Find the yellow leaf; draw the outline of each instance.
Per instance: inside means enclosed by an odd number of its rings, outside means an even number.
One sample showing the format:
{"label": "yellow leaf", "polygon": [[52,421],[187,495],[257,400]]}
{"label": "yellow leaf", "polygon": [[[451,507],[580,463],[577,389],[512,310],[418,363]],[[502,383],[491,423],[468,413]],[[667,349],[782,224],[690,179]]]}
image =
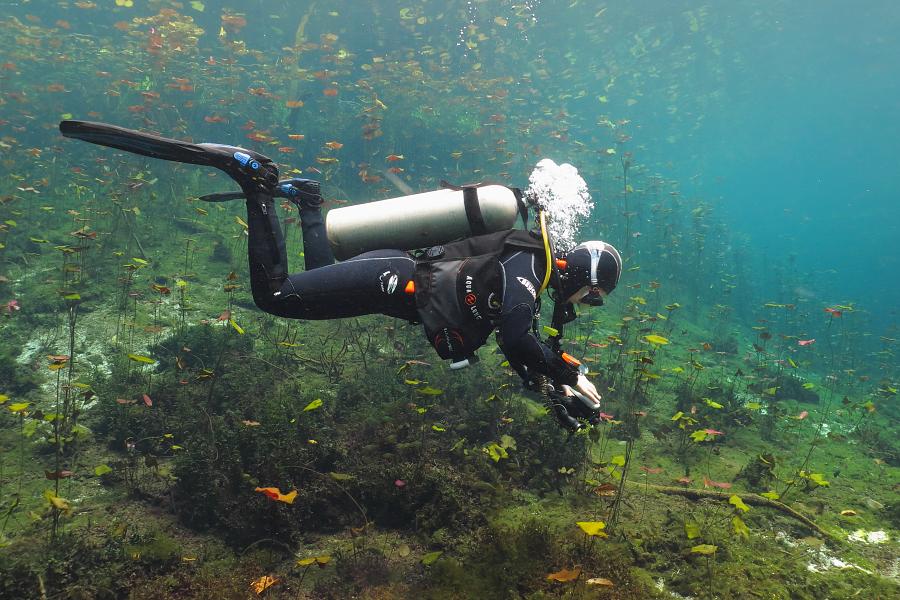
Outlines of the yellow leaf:
{"label": "yellow leaf", "polygon": [[601,578],[590,578],[585,582],[589,585],[596,585],[607,586],[611,587],[615,584],[610,580],[605,578]]}
{"label": "yellow leaf", "polygon": [[732,517],[732,524],[735,534],[740,536],[746,539],[749,539],[750,530],[747,526],[739,516],[736,515]]}
{"label": "yellow leaf", "polygon": [[505,27],[507,26],[508,22],[509,21],[505,18],[500,16],[498,16],[494,18],[494,23],[500,26]]}
{"label": "yellow leaf", "polygon": [[265,590],[278,582],[279,580],[271,576],[264,576],[252,582],[251,581],[251,586],[257,595],[261,595]]}
{"label": "yellow leaf", "polygon": [[149,357],[137,354],[129,353],[128,358],[133,361],[138,362],[149,364],[152,364],[156,362],[155,360]]}
{"label": "yellow leaf", "polygon": [[324,402],[320,399],[315,399],[306,406],[303,410],[303,412],[306,412],[314,410],[322,406]]}
{"label": "yellow leaf", "polygon": [[599,535],[606,538],[606,534],[602,531],[605,527],[605,522],[598,521],[596,522],[577,522],[578,527],[582,529],[587,535],[591,536],[595,536]]}
{"label": "yellow leaf", "polygon": [[659,335],[652,334],[644,336],[644,339],[650,343],[656,345],[664,345],[669,343],[669,340]]}
{"label": "yellow leaf", "polygon": [[421,388],[417,389],[416,392],[425,395],[432,395],[434,396],[443,394],[442,390],[428,386]]}
{"label": "yellow leaf", "polygon": [[235,322],[234,319],[229,319],[229,321],[232,326],[239,334],[243,335],[245,331],[244,330],[244,329]]}
{"label": "yellow leaf", "polygon": [[245,229],[248,229],[248,224],[239,216],[235,216],[235,221]]}
{"label": "yellow leaf", "polygon": [[4,394],[0,394],[0,404],[2,404],[6,402],[9,398],[8,396]]}
{"label": "yellow leaf", "polygon": [[67,500],[57,496],[50,490],[46,490],[44,493],[44,497],[50,502],[52,506],[58,510],[66,512],[70,511],[71,507]]}
{"label": "yellow leaf", "polygon": [[714,545],[706,544],[703,544],[692,547],[691,552],[706,555],[711,555],[717,551],[718,547]]}
{"label": "yellow leaf", "polygon": [[24,402],[18,403],[11,404],[7,407],[11,412],[16,413],[20,413],[24,411],[30,404],[29,402]]}
{"label": "yellow leaf", "polygon": [[576,580],[581,574],[581,567],[577,567],[571,570],[569,570],[564,568],[557,572],[547,575],[546,580],[553,581],[564,583]]}
{"label": "yellow leaf", "polygon": [[197,0],[194,0],[190,2],[192,8],[200,12],[204,11],[205,7],[203,3]]}
{"label": "yellow leaf", "polygon": [[750,509],[742,500],[738,495],[734,494],[729,499],[729,503],[736,507],[735,508],[747,513]]}

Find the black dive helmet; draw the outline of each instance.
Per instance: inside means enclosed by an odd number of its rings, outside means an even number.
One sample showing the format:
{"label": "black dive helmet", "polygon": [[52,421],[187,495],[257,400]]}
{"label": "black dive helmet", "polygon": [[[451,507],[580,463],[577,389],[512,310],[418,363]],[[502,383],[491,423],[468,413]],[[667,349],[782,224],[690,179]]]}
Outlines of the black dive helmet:
{"label": "black dive helmet", "polygon": [[577,245],[564,256],[565,266],[562,272],[562,284],[557,291],[561,300],[565,301],[573,294],[586,285],[591,287],[588,293],[579,303],[595,306],[603,306],[603,298],[599,293],[600,289],[608,294],[614,290],[620,278],[622,267],[622,259],[618,251],[611,244],[601,241],[588,241]]}

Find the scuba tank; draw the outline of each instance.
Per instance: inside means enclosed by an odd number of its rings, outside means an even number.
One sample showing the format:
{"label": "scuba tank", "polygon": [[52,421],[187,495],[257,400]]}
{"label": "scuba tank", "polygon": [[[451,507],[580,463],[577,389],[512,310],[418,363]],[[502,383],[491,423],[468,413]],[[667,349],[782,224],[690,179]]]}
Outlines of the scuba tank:
{"label": "scuba tank", "polygon": [[518,191],[502,185],[482,185],[438,190],[334,209],[328,212],[326,218],[327,237],[335,258],[344,260],[365,252],[378,249],[410,250],[438,245],[459,239],[513,228],[517,216],[522,212]]}

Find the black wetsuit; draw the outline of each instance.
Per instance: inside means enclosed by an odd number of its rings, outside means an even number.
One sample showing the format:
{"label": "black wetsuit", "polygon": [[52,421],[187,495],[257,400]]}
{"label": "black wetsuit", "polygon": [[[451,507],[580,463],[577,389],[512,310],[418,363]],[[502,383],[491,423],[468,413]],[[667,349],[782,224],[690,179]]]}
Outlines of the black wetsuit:
{"label": "black wetsuit", "polygon": [[[278,316],[314,320],[381,314],[410,321],[418,321],[414,296],[403,291],[413,277],[416,261],[409,253],[398,250],[379,250],[365,253],[336,264],[325,236],[324,218],[318,208],[305,207],[300,210],[306,271],[289,275],[284,241],[272,200],[260,202],[261,194],[248,200],[249,250],[251,285],[254,301],[262,310]],[[502,349],[511,364],[521,373],[548,375],[557,384],[575,385],[579,373],[532,333],[532,323],[536,305],[536,292],[540,289],[545,259],[529,251],[509,249],[500,258],[503,269],[503,301],[501,315],[497,323]]]}
{"label": "black wetsuit", "polygon": [[[242,188],[239,194],[226,193],[224,199],[243,197],[247,198],[251,288],[255,303],[264,311],[283,317],[307,319],[329,319],[379,313],[411,321],[418,321],[414,295],[405,293],[405,284],[413,278],[416,262],[408,253],[398,250],[372,251],[335,265],[326,237],[323,216],[314,202],[299,202],[307,271],[291,275],[287,274],[287,257],[284,239],[272,197],[280,187],[277,168],[268,157],[243,148],[218,144],[196,144],[97,122],[66,120],[58,125],[64,136],[159,159],[219,168],[233,178]],[[527,380],[536,374],[549,376],[556,384],[575,385],[579,372],[532,334],[532,324],[536,303],[535,296],[545,267],[544,258],[531,251],[510,249],[499,257],[503,267],[503,300],[501,314],[497,322],[502,349],[513,367]]]}

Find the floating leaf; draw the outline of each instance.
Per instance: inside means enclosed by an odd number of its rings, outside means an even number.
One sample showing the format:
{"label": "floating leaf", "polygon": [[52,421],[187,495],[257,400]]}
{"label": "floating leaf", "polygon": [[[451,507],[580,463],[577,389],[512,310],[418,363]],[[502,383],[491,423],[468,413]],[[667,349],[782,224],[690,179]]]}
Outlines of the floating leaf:
{"label": "floating leaf", "polygon": [[644,336],[644,339],[650,343],[657,346],[669,344],[669,340],[667,338],[654,334]]}
{"label": "floating leaf", "polygon": [[850,509],[848,509],[840,511],[840,515],[843,516],[857,516],[858,513],[854,510]]}
{"label": "floating leaf", "polygon": [[758,410],[762,408],[762,404],[758,402],[747,402],[744,407],[750,410]]}
{"label": "floating leaf", "polygon": [[244,329],[233,320],[235,319],[229,319],[229,321],[232,326],[239,334],[243,335],[244,333]]}
{"label": "floating leaf", "polygon": [[750,509],[742,500],[738,495],[734,494],[729,498],[729,503],[736,507],[735,508],[744,512],[748,512]]}
{"label": "floating leaf", "polygon": [[828,481],[824,480],[823,474],[817,473],[811,473],[806,477],[815,483],[820,486],[826,487],[830,485]]}
{"label": "floating leaf", "polygon": [[149,357],[136,354],[130,353],[127,355],[130,360],[141,363],[152,364],[156,362],[155,360]]}
{"label": "floating leaf", "polygon": [[442,432],[446,431],[446,429],[436,424],[433,424],[431,428],[432,428],[433,431],[438,432]]}
{"label": "floating leaf", "polygon": [[20,403],[14,403],[7,406],[8,410],[14,413],[21,413],[25,411],[30,404],[29,402],[22,402]]}
{"label": "floating leaf", "polygon": [[708,398],[704,398],[706,405],[714,409],[720,409],[724,408],[723,405]]}
{"label": "floating leaf", "polygon": [[422,564],[427,566],[432,564],[436,562],[440,557],[443,553],[443,551],[435,551],[424,555],[421,560]]}
{"label": "floating leaf", "polygon": [[95,467],[94,472],[95,476],[102,476],[113,471],[113,469],[105,464]]}
{"label": "floating leaf", "polygon": [[425,395],[429,395],[436,396],[444,393],[442,390],[428,386],[416,389],[416,392]]}
{"label": "floating leaf", "polygon": [[689,540],[694,538],[700,537],[701,533],[701,529],[698,523],[692,520],[684,522],[684,527],[686,535]]}
{"label": "floating leaf", "polygon": [[298,492],[296,489],[286,494],[282,494],[278,487],[256,487],[254,491],[262,493],[271,499],[289,504],[293,504]]}
{"label": "floating leaf", "polygon": [[494,462],[498,462],[502,459],[507,459],[509,455],[503,447],[495,443],[491,443],[483,449],[490,457]]}
{"label": "floating leaf", "polygon": [[760,494],[761,496],[771,500],[777,500],[781,497],[780,496],[777,492],[773,491],[768,491]]}
{"label": "floating leaf", "polygon": [[591,585],[595,585],[612,587],[615,584],[610,580],[605,578],[601,578],[591,578],[586,580],[586,584]]}
{"label": "floating leaf", "polygon": [[671,417],[672,422],[673,421],[677,421],[683,417],[684,413],[682,411],[678,411],[676,414]]}
{"label": "floating leaf", "polygon": [[606,527],[605,522],[599,521],[594,522],[576,522],[577,526],[589,536],[594,536],[607,537],[606,533],[602,531]]}
{"label": "floating leaf", "polygon": [[8,396],[4,394],[0,394],[0,404],[2,404],[6,402],[9,398]]}
{"label": "floating leaf", "polygon": [[625,466],[625,462],[626,460],[624,455],[616,455],[611,458],[610,463],[617,466],[623,467]]}
{"label": "floating leaf", "polygon": [[257,595],[261,595],[264,591],[273,585],[275,585],[279,580],[274,577],[266,575],[261,577],[258,579],[251,582],[251,587]]}
{"label": "floating leaf", "polygon": [[577,580],[581,573],[581,567],[575,567],[574,569],[570,570],[564,568],[557,572],[547,575],[546,580],[553,581],[564,583]]}
{"label": "floating leaf", "polygon": [[704,555],[712,555],[717,551],[718,547],[714,545],[708,544],[701,544],[691,548],[691,552]]}
{"label": "floating leaf", "polygon": [[198,0],[192,0],[190,3],[191,7],[196,10],[202,13],[205,9],[205,5],[201,2]]}
{"label": "floating leaf", "polygon": [[71,507],[66,499],[57,496],[50,490],[46,490],[43,495],[55,509],[66,512],[70,511]]}
{"label": "floating leaf", "polygon": [[303,410],[303,412],[306,412],[314,410],[322,406],[324,402],[320,399],[315,399],[308,404]]}
{"label": "floating leaf", "polygon": [[744,522],[739,516],[735,515],[731,520],[734,532],[745,539],[748,539],[750,531],[746,524]]}
{"label": "floating leaf", "polygon": [[329,555],[323,555],[301,559],[297,561],[297,566],[309,566],[313,564],[323,567],[330,562],[332,557]]}

